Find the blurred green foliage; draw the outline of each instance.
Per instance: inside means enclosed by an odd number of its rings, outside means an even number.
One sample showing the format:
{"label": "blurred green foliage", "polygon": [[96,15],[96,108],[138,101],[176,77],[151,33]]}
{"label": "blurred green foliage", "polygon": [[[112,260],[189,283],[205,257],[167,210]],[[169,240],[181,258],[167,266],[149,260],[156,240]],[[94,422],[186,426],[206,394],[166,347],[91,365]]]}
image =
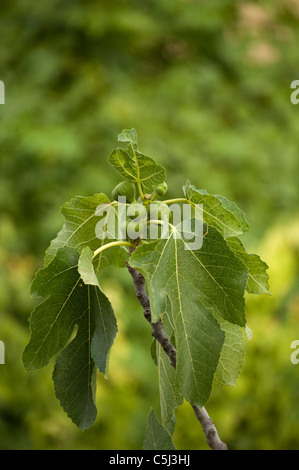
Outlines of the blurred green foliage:
{"label": "blurred green foliage", "polygon": [[[44,370],[26,373],[21,362],[22,351],[29,338],[28,319],[35,302],[29,295],[31,279],[43,262],[43,253],[63,222],[58,210],[62,204],[74,196],[104,192],[109,194],[119,179],[105,159],[116,144],[116,136],[124,128],[136,127],[142,150],[167,168],[169,197],[180,195],[182,186],[188,178],[195,185],[233,200],[244,210],[253,229],[245,238],[246,245],[268,262],[272,296],[248,298],[248,322],[254,337],[247,345],[246,363],[236,388],[216,388],[207,407],[218,428],[221,437],[233,449],[298,449],[299,420],[298,395],[299,367],[290,362],[290,343],[299,337],[299,215],[298,211],[299,139],[299,109],[290,102],[290,83],[298,77],[297,54],[299,10],[299,0],[248,1],[218,0],[131,0],[98,1],[84,0],[2,1],[0,25],[0,78],[6,86],[6,104],[0,107],[0,338],[6,345],[6,365],[0,365],[0,449],[142,449],[146,418],[151,406],[159,408],[156,368],[150,357],[151,332],[143,318],[126,270],[108,270],[103,273],[103,286],[115,309],[120,331],[111,354],[109,381],[99,376],[98,399],[99,416],[95,425],[83,434],[67,419],[54,395],[51,379],[51,366]],[[175,443],[178,449],[207,448],[202,432],[189,405],[184,405],[178,410]]]}

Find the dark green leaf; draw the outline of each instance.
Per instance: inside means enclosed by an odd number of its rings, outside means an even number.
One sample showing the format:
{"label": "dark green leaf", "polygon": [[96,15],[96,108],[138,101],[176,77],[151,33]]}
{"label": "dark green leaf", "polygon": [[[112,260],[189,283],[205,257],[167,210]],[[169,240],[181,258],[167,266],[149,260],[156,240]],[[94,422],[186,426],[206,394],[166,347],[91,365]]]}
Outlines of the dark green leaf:
{"label": "dark green leaf", "polygon": [[167,429],[161,425],[156,416],[152,408],[148,416],[146,429],[145,436],[144,444],[143,446],[144,450],[175,450],[175,447],[172,441],[171,435]]}
{"label": "dark green leaf", "polygon": [[[166,427],[173,417],[176,409],[183,403],[183,399],[178,389],[176,378],[176,371],[171,364],[169,358],[164,351],[161,345],[157,342],[156,347],[157,362],[159,379],[159,384],[160,404],[162,424]],[[163,316],[163,329],[168,338],[173,342],[174,342],[172,338],[174,332],[174,328],[170,320],[171,314],[170,310],[172,306],[168,305],[167,310]]]}
{"label": "dark green leaf", "polygon": [[[66,412],[76,425],[84,429],[92,424],[96,416],[96,408],[94,400],[95,390],[96,365],[105,373],[107,359],[116,331],[116,325],[113,312],[109,302],[97,285],[88,285],[83,282],[78,271],[78,259],[79,255],[76,250],[66,246],[58,249],[54,258],[46,267],[38,271],[32,285],[32,293],[47,298],[36,307],[30,318],[31,338],[23,353],[23,362],[26,369],[35,369],[47,365],[52,358],[56,357],[56,363],[53,374],[54,383],[56,394]],[[110,324],[109,338],[107,342],[107,324]],[[102,318],[109,318],[105,323]],[[94,347],[92,341],[97,342]],[[100,341],[101,345],[96,344]]]}
{"label": "dark green leaf", "polygon": [[109,301],[101,291],[97,277],[94,268],[92,259],[93,253],[89,247],[84,247],[80,255],[78,267],[78,270],[84,283],[90,285],[96,286],[94,299],[95,305],[93,305],[94,309],[95,330],[91,342],[91,353],[96,366],[106,377],[108,374],[108,356],[115,337],[117,333],[117,327],[115,317]]}
{"label": "dark green leaf", "polygon": [[243,364],[245,352],[244,347],[244,329],[237,325],[228,322],[217,315],[217,320],[219,323],[221,328],[225,335],[225,339],[223,344],[217,369],[215,375],[215,381],[224,385],[236,385],[236,382],[241,372]]}
{"label": "dark green leaf", "polygon": [[166,172],[165,168],[158,164],[151,158],[144,155],[137,150],[137,137],[135,129],[131,131],[126,130],[119,136],[119,140],[130,143],[126,151],[120,148],[115,149],[108,157],[108,161],[123,178],[127,180],[141,185],[147,191],[151,192],[155,186],[165,181],[166,177]]}

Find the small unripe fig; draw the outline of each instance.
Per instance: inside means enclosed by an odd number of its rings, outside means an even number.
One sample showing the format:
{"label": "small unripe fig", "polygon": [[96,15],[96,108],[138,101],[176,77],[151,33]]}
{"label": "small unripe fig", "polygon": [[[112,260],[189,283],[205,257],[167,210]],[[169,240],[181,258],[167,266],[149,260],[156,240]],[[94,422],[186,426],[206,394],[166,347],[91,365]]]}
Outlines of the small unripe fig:
{"label": "small unripe fig", "polygon": [[168,189],[168,186],[166,182],[161,183],[163,184],[158,185],[155,189],[156,194],[159,196],[164,196]]}
{"label": "small unripe fig", "polygon": [[136,195],[135,185],[132,183],[128,181],[124,181],[120,183],[113,189],[112,194],[112,198],[117,201],[119,196],[120,197],[125,197],[127,202],[131,203],[136,200],[135,199]]}

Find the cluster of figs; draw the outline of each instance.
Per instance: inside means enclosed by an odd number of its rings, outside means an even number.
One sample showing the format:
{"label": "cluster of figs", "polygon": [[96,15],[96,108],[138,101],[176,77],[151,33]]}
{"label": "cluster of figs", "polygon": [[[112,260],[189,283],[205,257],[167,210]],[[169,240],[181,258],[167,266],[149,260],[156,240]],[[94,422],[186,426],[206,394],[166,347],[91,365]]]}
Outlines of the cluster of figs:
{"label": "cluster of figs", "polygon": [[146,194],[142,196],[137,196],[136,187],[134,183],[127,181],[123,181],[116,186],[112,192],[112,199],[115,201],[123,201],[127,204],[126,211],[126,220],[121,223],[121,233],[130,240],[133,240],[137,238],[147,238],[147,230],[151,221],[161,225],[166,222],[172,222],[172,213],[166,203],[158,199],[164,196],[168,188],[166,181],[156,186],[151,194]]}

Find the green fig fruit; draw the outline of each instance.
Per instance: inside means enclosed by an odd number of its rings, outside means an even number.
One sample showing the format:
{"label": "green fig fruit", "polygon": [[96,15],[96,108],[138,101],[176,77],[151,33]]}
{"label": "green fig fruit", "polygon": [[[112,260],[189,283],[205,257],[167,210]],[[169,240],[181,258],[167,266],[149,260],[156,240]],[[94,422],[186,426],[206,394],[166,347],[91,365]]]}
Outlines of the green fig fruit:
{"label": "green fig fruit", "polygon": [[135,185],[132,183],[128,181],[124,181],[120,183],[113,189],[112,194],[112,199],[118,201],[118,197],[124,197],[126,198],[126,202],[131,203],[135,200],[136,196],[136,192]]}
{"label": "green fig fruit", "polygon": [[163,184],[158,185],[155,189],[156,194],[159,196],[164,196],[168,189],[168,186],[166,182],[161,183]]}

